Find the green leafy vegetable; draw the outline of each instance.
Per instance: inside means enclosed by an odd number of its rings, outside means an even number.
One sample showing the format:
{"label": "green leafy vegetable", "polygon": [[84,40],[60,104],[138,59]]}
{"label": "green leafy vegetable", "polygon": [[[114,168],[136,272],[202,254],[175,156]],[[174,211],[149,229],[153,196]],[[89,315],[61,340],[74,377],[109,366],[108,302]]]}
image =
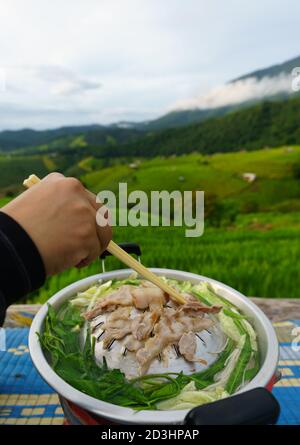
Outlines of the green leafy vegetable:
{"label": "green leafy vegetable", "polygon": [[79,390],[96,398],[118,405],[129,407],[136,410],[165,409],[170,403],[177,407],[189,407],[215,400],[232,393],[245,381],[251,380],[259,370],[259,357],[255,332],[250,324],[235,306],[215,294],[210,286],[204,283],[194,286],[188,281],[178,282],[174,280],[165,280],[182,291],[191,292],[201,301],[208,305],[219,305],[223,308],[218,315],[221,327],[228,338],[227,343],[215,362],[208,369],[188,375],[181,373],[167,373],[147,375],[128,380],[123,372],[118,369],[109,369],[104,358],[103,364],[99,366],[95,361],[94,353],[95,339],[88,330],[84,341],[81,334],[85,321],[80,313],[83,307],[91,307],[96,300],[124,284],[140,285],[141,280],[131,277],[125,280],[116,280],[93,286],[85,291],[78,294],[76,298],[62,305],[57,312],[49,305],[43,333],[39,337],[43,348],[49,354],[52,366],[56,373],[68,383]]}
{"label": "green leafy vegetable", "polygon": [[253,352],[254,365],[253,367],[246,370],[244,378],[245,382],[247,381],[251,381],[255,376],[258,372],[260,368],[260,359],[258,350]]}
{"label": "green leafy vegetable", "polygon": [[213,383],[214,383],[214,379],[215,375],[224,369],[227,360],[235,348],[234,342],[230,339],[229,339],[225,348],[216,361],[207,369],[201,372],[195,373],[188,377],[194,380],[195,384],[198,389],[202,389],[208,386]]}
{"label": "green leafy vegetable", "polygon": [[221,327],[224,333],[237,344],[244,333],[244,330],[240,331],[240,325],[239,320],[234,319],[231,317],[227,315],[226,316],[223,310],[218,314],[218,318],[220,322]]}
{"label": "green leafy vegetable", "polygon": [[80,339],[79,332],[71,329],[78,325],[82,326],[85,320],[80,315],[79,309],[70,304],[61,306],[63,307],[56,313],[50,305],[46,319],[45,328],[43,333],[40,337],[40,341],[45,349],[50,352],[52,365],[58,375],[71,385],[85,393],[108,402],[130,406],[141,405],[148,407],[149,404],[141,388],[129,382],[121,371],[116,369],[110,370],[105,366],[100,367],[96,364],[93,353],[94,345],[91,341],[91,337],[88,332],[83,349],[80,346]]}
{"label": "green leafy vegetable", "polygon": [[235,312],[232,310],[225,308],[224,307],[223,312],[224,314],[233,318],[240,320],[246,319],[247,317],[236,312]]}
{"label": "green leafy vegetable", "polygon": [[179,409],[190,409],[195,406],[199,406],[203,404],[212,402],[228,396],[228,393],[222,388],[216,388],[204,390],[197,390],[193,381],[184,387],[178,395],[168,400],[163,401],[158,404],[158,408],[162,410]]}
{"label": "green leafy vegetable", "polygon": [[193,289],[192,293],[203,303],[208,306],[212,306],[212,303],[205,298],[202,294],[203,293],[198,292],[197,290]]}
{"label": "green leafy vegetable", "polygon": [[246,369],[249,363],[251,357],[252,351],[251,345],[250,338],[248,334],[246,334],[244,344],[241,350],[237,363],[230,376],[224,389],[230,394],[234,393],[236,390],[242,383]]}
{"label": "green leafy vegetable", "polygon": [[224,298],[219,295],[216,294],[213,289],[211,285],[207,282],[202,282],[192,287],[191,291],[195,296],[209,306],[216,305],[229,308],[236,308],[236,306]]}

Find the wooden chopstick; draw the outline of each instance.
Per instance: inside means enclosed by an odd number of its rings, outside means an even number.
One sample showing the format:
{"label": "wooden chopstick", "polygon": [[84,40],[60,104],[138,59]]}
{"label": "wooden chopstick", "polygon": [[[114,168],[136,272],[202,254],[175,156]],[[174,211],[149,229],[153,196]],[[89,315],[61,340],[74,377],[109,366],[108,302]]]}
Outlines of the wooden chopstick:
{"label": "wooden chopstick", "polygon": [[107,248],[108,251],[122,262],[134,270],[146,279],[148,280],[167,293],[174,300],[178,303],[183,304],[187,301],[177,291],[162,280],[156,275],[136,260],[130,255],[115,243],[111,240]]}
{"label": "wooden chopstick", "polygon": [[[123,263],[134,270],[138,273],[144,278],[148,280],[154,284],[165,292],[176,302],[180,304],[184,304],[186,302],[185,298],[181,295],[173,288],[166,283],[127,253],[126,251],[121,248],[114,242],[111,240],[107,247],[107,249],[111,254],[119,259]],[[36,175],[32,174],[28,178],[24,180],[23,184],[27,189],[41,181]]]}

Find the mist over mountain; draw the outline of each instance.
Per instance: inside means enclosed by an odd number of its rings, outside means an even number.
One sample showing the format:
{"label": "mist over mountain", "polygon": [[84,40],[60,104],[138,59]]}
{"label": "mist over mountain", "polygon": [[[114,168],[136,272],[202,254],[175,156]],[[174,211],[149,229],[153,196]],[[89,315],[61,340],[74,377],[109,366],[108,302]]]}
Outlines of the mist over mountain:
{"label": "mist over mountain", "polygon": [[232,80],[231,82],[235,82],[241,80],[251,77],[253,77],[257,79],[261,79],[265,77],[272,77],[270,78],[276,77],[282,74],[286,74],[290,76],[290,75],[294,67],[300,67],[300,55],[294,58],[279,64],[276,64],[266,68],[256,70],[247,74]]}
{"label": "mist over mountain", "polygon": [[292,90],[292,70],[296,67],[300,67],[300,56],[299,56],[285,62],[251,72],[236,78],[225,84],[217,86],[204,95],[200,95],[192,98],[177,102],[174,106],[174,110],[158,119],[149,122],[145,124],[139,124],[139,128],[155,129],[175,127],[202,121],[212,117],[224,115],[229,112],[250,106],[262,100],[281,100],[295,94]]}
{"label": "mist over mountain", "polygon": [[61,127],[56,129],[39,131],[30,129],[0,131],[0,151],[7,151],[16,150],[28,147],[42,146],[47,143],[57,148],[62,147],[84,146],[89,144],[96,145],[113,145],[134,142],[143,137],[145,133],[174,128],[202,122],[215,117],[220,117],[232,112],[249,107],[262,101],[277,101],[284,100],[293,95],[296,96],[300,94],[292,92],[292,69],[300,65],[300,55],[283,63],[260,69],[238,77],[223,85],[217,86],[203,95],[175,103],[173,110],[157,119],[138,123],[122,121],[108,125],[93,124],[89,125]]}

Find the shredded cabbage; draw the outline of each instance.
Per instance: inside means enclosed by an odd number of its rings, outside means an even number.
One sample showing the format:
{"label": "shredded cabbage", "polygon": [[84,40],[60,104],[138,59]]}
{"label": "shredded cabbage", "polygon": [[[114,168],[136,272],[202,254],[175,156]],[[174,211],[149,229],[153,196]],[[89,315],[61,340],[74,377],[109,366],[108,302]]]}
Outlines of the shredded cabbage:
{"label": "shredded cabbage", "polygon": [[229,316],[225,315],[223,311],[219,311],[218,318],[220,322],[221,328],[226,335],[230,338],[237,343],[239,342],[242,336],[238,328],[234,322],[234,319]]}
{"label": "shredded cabbage", "polygon": [[249,335],[251,344],[251,347],[253,351],[258,351],[257,338],[257,336],[253,328],[250,323],[246,320],[242,320],[241,322],[244,327]]}
{"label": "shredded cabbage", "polygon": [[165,400],[157,404],[157,408],[161,410],[171,410],[190,409],[197,406],[215,401],[226,397],[229,395],[224,389],[220,387],[210,390],[197,390],[194,382],[191,382],[185,386],[177,396],[167,400]]}
{"label": "shredded cabbage", "polygon": [[[209,306],[216,305],[222,307],[221,311],[212,318],[219,324],[227,339],[223,348],[217,353],[221,353],[229,342],[233,342],[233,349],[226,361],[222,370],[215,374],[211,380],[206,382],[206,387],[202,389],[197,389],[194,380],[184,386],[176,396],[157,403],[156,407],[161,410],[169,410],[190,409],[196,406],[215,401],[228,396],[256,374],[259,368],[259,360],[257,336],[253,328],[236,306],[216,294],[209,283],[204,282],[194,285],[188,281],[179,281],[160,277],[166,282],[180,291],[194,294],[200,301]],[[142,281],[132,274],[128,279],[116,281],[116,280],[94,285],[83,292],[79,292],[75,298],[70,301],[72,305],[85,310],[90,310],[98,300],[124,284],[139,285]],[[85,320],[82,333],[84,342],[88,332],[88,324]],[[77,331],[79,327],[75,326],[72,331]]]}
{"label": "shredded cabbage", "polygon": [[82,307],[87,306],[92,307],[92,306],[99,297],[103,297],[110,289],[112,284],[112,280],[109,281],[97,286],[93,286],[89,288],[83,292],[78,292],[77,297],[71,300],[70,299],[70,303],[78,307]]}
{"label": "shredded cabbage", "polygon": [[213,290],[211,286],[208,282],[201,282],[198,284],[193,286],[191,290],[198,298],[203,300],[203,301],[208,303],[211,305],[216,305],[224,307],[232,307],[231,303],[228,302],[222,298],[217,295],[216,294]]}

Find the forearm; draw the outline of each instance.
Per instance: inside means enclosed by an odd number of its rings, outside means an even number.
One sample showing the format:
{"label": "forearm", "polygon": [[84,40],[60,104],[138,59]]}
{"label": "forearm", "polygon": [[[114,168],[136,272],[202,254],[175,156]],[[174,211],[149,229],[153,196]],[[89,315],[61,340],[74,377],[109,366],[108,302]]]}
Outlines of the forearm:
{"label": "forearm", "polygon": [[38,250],[26,231],[14,220],[4,213],[0,211],[0,325],[2,324],[5,316],[5,311],[8,306],[25,295],[41,286],[44,282],[46,274],[43,262]]}

